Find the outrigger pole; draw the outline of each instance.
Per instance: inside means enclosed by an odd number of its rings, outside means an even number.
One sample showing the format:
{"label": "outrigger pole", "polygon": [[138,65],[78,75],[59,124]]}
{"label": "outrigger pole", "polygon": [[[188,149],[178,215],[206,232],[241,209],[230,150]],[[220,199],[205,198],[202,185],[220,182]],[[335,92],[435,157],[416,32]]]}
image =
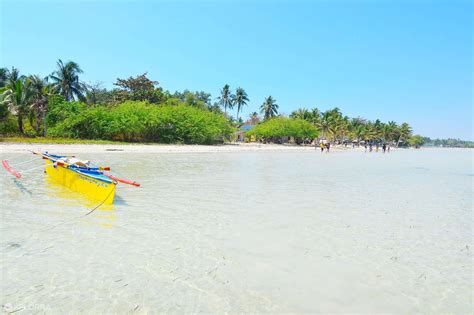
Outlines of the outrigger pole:
{"label": "outrigger pole", "polygon": [[18,179],[20,179],[21,178],[21,174],[16,170],[11,167],[8,163],[7,160],[2,160],[2,165],[5,170],[10,173]]}

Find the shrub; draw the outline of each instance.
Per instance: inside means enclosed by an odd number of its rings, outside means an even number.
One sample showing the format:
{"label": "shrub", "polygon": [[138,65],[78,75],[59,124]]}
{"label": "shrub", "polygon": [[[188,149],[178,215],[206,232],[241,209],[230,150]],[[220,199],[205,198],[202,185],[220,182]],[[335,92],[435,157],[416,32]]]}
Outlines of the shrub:
{"label": "shrub", "polygon": [[5,119],[0,120],[0,135],[4,136],[9,135],[13,135],[18,133],[18,126],[17,119],[15,116],[11,115],[7,115]]}
{"label": "shrub", "polygon": [[266,121],[256,126],[245,134],[249,136],[255,135],[257,139],[274,140],[275,138],[288,137],[292,137],[298,142],[305,139],[312,139],[317,137],[318,133],[317,129],[313,125],[306,121],[301,119],[294,119],[283,117],[278,117]]}
{"label": "shrub", "polygon": [[78,113],[68,114],[66,118],[49,129],[48,135],[55,137],[63,137],[133,141],[147,141],[169,143],[211,144],[222,140],[230,135],[231,129],[224,116],[202,109],[175,102],[173,105],[165,105],[159,106],[151,105],[146,102],[140,102],[128,101],[113,107],[100,106],[86,109]]}

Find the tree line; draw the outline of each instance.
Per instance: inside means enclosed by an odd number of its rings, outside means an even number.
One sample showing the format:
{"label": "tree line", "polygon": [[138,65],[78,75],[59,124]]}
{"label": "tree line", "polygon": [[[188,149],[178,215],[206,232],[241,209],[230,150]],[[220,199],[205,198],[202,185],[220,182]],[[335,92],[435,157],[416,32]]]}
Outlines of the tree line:
{"label": "tree line", "polygon": [[[158,82],[148,78],[147,73],[127,78],[117,78],[113,89],[105,89],[100,83],[87,84],[80,80],[80,76],[83,72],[80,66],[72,61],[65,62],[58,60],[54,71],[46,77],[35,75],[24,76],[15,68],[0,68],[0,134],[16,133],[32,136],[50,136],[133,141],[176,142],[193,143],[211,143],[230,139],[233,130],[243,124],[244,120],[241,116],[243,108],[249,104],[250,100],[245,88],[237,87],[234,92],[228,84],[224,85],[214,103],[210,94],[203,91],[181,91],[171,92],[160,87]],[[392,121],[385,123],[379,120],[371,121],[359,117],[351,118],[344,116],[338,107],[322,112],[315,108],[310,110],[303,108],[294,111],[287,117],[279,113],[279,105],[272,95],[265,98],[259,109],[260,114],[254,111],[245,123],[259,126],[254,131],[247,134],[256,136],[260,140],[275,139],[282,136],[294,137],[299,142],[319,136],[333,142],[355,141],[392,142],[397,145],[421,145],[425,139],[420,136],[413,136],[411,127],[406,123],[398,124]],[[233,109],[236,113],[235,118],[230,114]]]}

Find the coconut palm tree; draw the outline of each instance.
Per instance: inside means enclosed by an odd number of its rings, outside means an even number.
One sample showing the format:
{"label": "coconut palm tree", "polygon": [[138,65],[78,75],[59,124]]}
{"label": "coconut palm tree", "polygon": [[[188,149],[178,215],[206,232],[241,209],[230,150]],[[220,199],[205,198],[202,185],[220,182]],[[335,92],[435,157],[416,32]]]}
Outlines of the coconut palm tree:
{"label": "coconut palm tree", "polygon": [[260,117],[259,119],[258,114],[257,112],[253,112],[249,117],[250,119],[250,123],[251,125],[255,125],[259,123],[260,121]]}
{"label": "coconut palm tree", "polygon": [[304,108],[299,108],[291,113],[290,116],[291,118],[298,119],[302,119],[307,121],[311,121],[313,115],[312,114],[308,109]]}
{"label": "coconut palm tree", "polygon": [[225,115],[227,115],[227,108],[232,109],[233,105],[232,101],[233,97],[232,92],[231,94],[230,86],[227,84],[225,84],[221,91],[221,95],[218,98],[218,104],[224,108]]}
{"label": "coconut palm tree", "polygon": [[396,122],[392,121],[389,121],[386,126],[387,132],[386,130],[387,141],[391,142],[398,138],[399,137],[398,132],[399,128]]}
{"label": "coconut palm tree", "polygon": [[412,129],[409,125],[408,123],[402,123],[399,128],[399,137],[397,142],[397,146],[398,148],[399,144],[408,140],[412,134]]}
{"label": "coconut palm tree", "polygon": [[365,126],[362,124],[358,125],[357,125],[353,131],[353,134],[356,138],[358,145],[361,140],[365,139],[366,131],[366,130]]}
{"label": "coconut palm tree", "polygon": [[264,114],[264,120],[274,117],[278,115],[278,109],[279,107],[275,100],[272,96],[268,96],[264,101],[260,108],[262,113]]}
{"label": "coconut palm tree", "polygon": [[10,81],[7,85],[3,90],[2,97],[3,95],[3,102],[13,114],[17,116],[19,132],[22,134],[24,133],[23,126],[23,118],[28,112],[28,107],[30,103],[31,92],[26,85],[22,79],[18,79],[15,81]]}
{"label": "coconut palm tree", "polygon": [[319,125],[321,118],[321,113],[319,109],[317,108],[313,108],[311,111],[311,123],[315,126],[317,127]]}
{"label": "coconut palm tree", "polygon": [[8,69],[6,68],[0,68],[0,88],[4,87],[7,83],[8,79]]}
{"label": "coconut palm tree", "polygon": [[249,102],[248,96],[244,89],[240,87],[239,86],[236,90],[236,92],[232,99],[233,106],[237,105],[237,120],[239,120],[239,113],[243,106],[247,105],[248,100]]}
{"label": "coconut palm tree", "polygon": [[83,72],[79,65],[72,61],[70,61],[64,64],[60,58],[57,63],[58,69],[51,74],[50,76],[53,82],[55,90],[60,94],[67,100],[70,101],[76,98],[82,100],[86,98],[84,96],[85,86],[83,83],[79,81],[79,74]]}
{"label": "coconut palm tree", "polygon": [[51,83],[50,85],[48,81],[48,77],[42,79],[39,75],[34,75],[29,77],[27,83],[29,88],[31,92],[31,104],[30,108],[36,119],[36,126],[35,128],[38,134],[40,131],[41,120],[43,123],[43,135],[46,136],[47,127],[46,124],[46,116],[48,109],[48,99],[53,93]]}

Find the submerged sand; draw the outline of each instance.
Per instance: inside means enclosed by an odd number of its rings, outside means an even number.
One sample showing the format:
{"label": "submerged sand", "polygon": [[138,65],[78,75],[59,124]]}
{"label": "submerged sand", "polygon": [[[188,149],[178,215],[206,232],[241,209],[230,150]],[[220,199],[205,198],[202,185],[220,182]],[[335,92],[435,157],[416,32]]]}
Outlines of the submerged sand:
{"label": "submerged sand", "polygon": [[[7,313],[25,314],[30,313],[145,314],[149,313],[260,314],[353,313],[364,314],[472,314],[473,239],[472,208],[472,150],[399,150],[390,154],[370,154],[355,150],[322,154],[308,147],[262,146],[261,150],[251,146],[125,146],[126,151],[139,148],[170,150],[174,149],[255,150],[229,153],[152,153],[92,152],[91,148],[121,148],[121,146],[40,146],[51,151],[82,150],[79,157],[112,167],[113,172],[142,183],[140,188],[119,185],[113,208],[101,207],[90,213],[97,204],[91,204],[75,193],[48,180],[43,173],[41,159],[30,164],[18,164],[32,159],[29,153],[0,154],[0,159],[9,158],[17,164],[19,170],[40,166],[18,180],[6,172],[0,172],[0,309]],[[270,151],[271,147],[287,151]]]}

